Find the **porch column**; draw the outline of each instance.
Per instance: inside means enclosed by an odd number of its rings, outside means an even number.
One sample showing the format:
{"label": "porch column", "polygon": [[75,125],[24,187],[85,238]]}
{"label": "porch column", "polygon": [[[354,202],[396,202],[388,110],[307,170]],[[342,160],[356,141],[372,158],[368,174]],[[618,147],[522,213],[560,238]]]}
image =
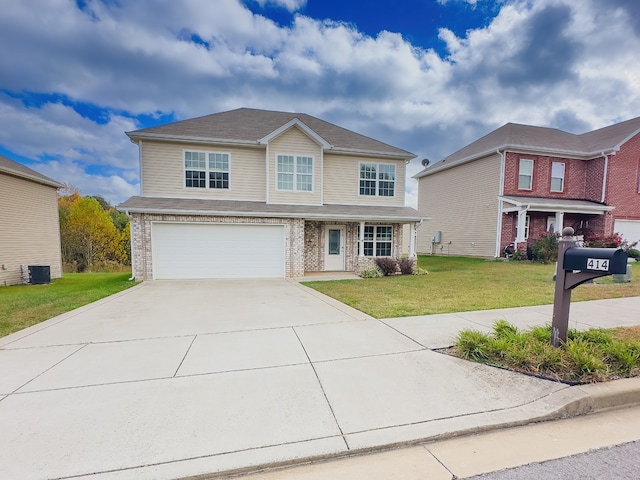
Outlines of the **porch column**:
{"label": "porch column", "polygon": [[561,234],[563,230],[564,214],[565,213],[561,211],[557,211],[555,215],[555,232],[553,233],[557,233]]}
{"label": "porch column", "polygon": [[358,241],[359,245],[359,257],[364,257],[364,237],[365,223],[366,222],[362,221],[360,222],[359,235]]}
{"label": "porch column", "polygon": [[517,227],[517,236],[515,240],[516,243],[520,243],[525,242],[525,228],[526,216],[527,210],[525,209],[518,210]]}
{"label": "porch column", "polygon": [[409,256],[410,257],[412,258],[416,256],[415,247],[416,228],[416,224],[415,223],[411,223],[410,225],[410,229]]}

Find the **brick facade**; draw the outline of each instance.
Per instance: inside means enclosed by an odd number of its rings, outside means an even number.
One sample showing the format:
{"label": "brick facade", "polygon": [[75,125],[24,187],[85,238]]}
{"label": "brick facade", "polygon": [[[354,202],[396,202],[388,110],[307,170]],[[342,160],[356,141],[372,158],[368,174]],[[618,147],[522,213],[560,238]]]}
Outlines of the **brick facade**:
{"label": "brick facade", "polygon": [[[586,200],[600,203],[603,199],[603,179],[606,171],[607,177],[603,204],[615,207],[613,211],[598,215],[565,214],[563,227],[572,226],[578,233],[586,235],[593,234],[608,236],[614,234],[615,219],[640,220],[640,134],[623,144],[615,155],[609,155],[606,162],[604,156],[586,160],[508,152],[505,159],[504,195],[573,200]],[[530,211],[529,238],[527,243],[530,247],[547,230],[547,218],[555,213]],[[516,235],[517,213],[508,213],[502,217],[501,249],[512,242]],[[531,190],[518,189],[519,163],[520,159],[529,159],[534,161],[533,177]],[[551,192],[551,167],[553,162],[565,163],[564,187],[562,192]],[[557,233],[562,228],[556,228]]]}
{"label": "brick facade", "polygon": [[[187,215],[145,214],[131,214],[131,232],[134,239],[133,249],[133,274],[137,281],[153,279],[151,226],[153,222],[198,223],[247,224],[276,224],[285,226],[285,277],[303,277],[305,272],[315,272],[324,271],[325,232],[326,225],[341,225],[345,227],[345,270],[357,272],[375,263],[373,257],[358,257],[358,231],[359,223],[349,222],[348,223],[307,221],[300,219],[245,217],[226,217]],[[393,256],[400,257],[402,242],[402,224],[393,224]],[[387,222],[379,225],[389,225]]]}

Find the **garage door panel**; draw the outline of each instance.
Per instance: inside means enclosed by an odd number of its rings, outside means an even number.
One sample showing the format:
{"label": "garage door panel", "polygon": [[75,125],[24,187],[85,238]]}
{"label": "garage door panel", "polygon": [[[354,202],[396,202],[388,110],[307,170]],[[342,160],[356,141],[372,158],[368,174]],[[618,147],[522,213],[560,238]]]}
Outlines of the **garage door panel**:
{"label": "garage door panel", "polygon": [[233,278],[263,278],[284,277],[284,225],[242,225],[154,223],[152,227],[152,246],[154,279]]}
{"label": "garage door panel", "polygon": [[615,232],[620,233],[624,239],[631,243],[636,242],[640,242],[640,220],[616,220],[614,227]]}

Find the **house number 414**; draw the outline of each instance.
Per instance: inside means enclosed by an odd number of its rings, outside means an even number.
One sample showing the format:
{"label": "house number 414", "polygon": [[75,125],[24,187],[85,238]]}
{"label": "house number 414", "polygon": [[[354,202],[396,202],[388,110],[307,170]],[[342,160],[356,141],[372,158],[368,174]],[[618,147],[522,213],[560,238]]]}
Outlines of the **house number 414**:
{"label": "house number 414", "polygon": [[609,259],[602,259],[588,258],[587,261],[587,270],[605,271],[609,271]]}

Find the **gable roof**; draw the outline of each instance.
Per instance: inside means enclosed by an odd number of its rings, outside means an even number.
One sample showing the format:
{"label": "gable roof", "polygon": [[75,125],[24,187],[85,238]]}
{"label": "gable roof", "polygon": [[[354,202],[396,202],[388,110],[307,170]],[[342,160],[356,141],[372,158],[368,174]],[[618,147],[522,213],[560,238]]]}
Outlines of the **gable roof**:
{"label": "gable roof", "polygon": [[605,153],[613,153],[619,150],[621,145],[640,132],[640,116],[632,119],[579,135],[570,133],[557,129],[510,123],[506,124],[419,172],[414,178],[418,178],[495,153],[499,150],[520,150],[586,159],[598,157]]}
{"label": "gable roof", "polygon": [[54,180],[39,173],[32,169],[10,159],[4,156],[0,155],[0,172],[17,177],[23,178],[38,183],[56,188],[62,188],[64,185]]}
{"label": "gable roof", "polygon": [[292,127],[296,125],[309,134],[305,127],[316,134],[315,140],[322,144],[325,149],[337,152],[348,153],[371,154],[406,159],[415,158],[414,154],[371,138],[343,128],[307,114],[241,108],[234,110],[209,115],[125,133],[133,140],[146,139],[172,140],[185,142],[194,141],[258,146],[271,139],[272,134],[288,124]]}

